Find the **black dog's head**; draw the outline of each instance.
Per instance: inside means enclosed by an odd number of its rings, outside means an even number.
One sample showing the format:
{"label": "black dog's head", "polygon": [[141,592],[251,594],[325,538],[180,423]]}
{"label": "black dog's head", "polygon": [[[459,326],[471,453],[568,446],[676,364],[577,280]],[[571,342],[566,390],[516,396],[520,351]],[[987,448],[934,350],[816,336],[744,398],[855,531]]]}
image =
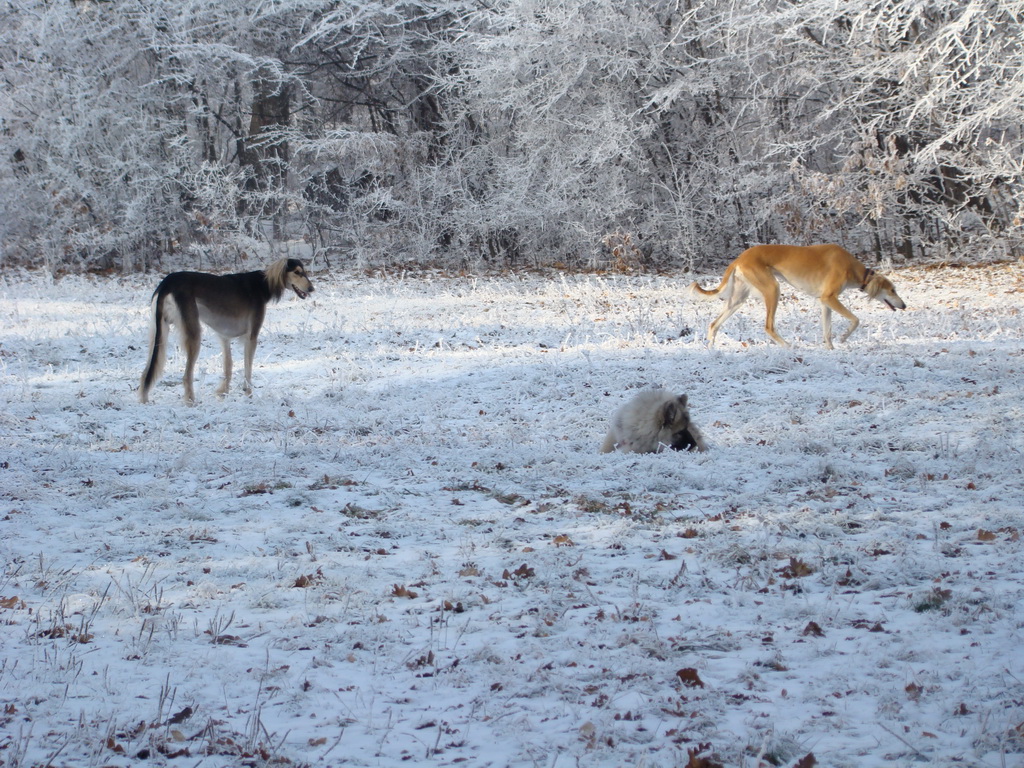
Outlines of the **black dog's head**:
{"label": "black dog's head", "polygon": [[305,270],[303,263],[299,259],[290,258],[286,261],[284,273],[286,286],[292,289],[301,299],[306,299],[314,290],[312,283]]}

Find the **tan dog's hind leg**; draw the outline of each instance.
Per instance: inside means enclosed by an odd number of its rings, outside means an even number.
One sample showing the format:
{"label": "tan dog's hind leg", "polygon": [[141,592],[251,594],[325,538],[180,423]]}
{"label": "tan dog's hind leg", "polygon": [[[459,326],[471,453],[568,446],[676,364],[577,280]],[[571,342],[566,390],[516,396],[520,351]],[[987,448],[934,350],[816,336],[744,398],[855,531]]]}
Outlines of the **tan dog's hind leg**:
{"label": "tan dog's hind leg", "polygon": [[780,294],[780,288],[778,282],[769,269],[748,269],[743,272],[743,278],[760,294],[765,305],[766,314],[765,323],[765,331],[774,341],[784,347],[790,346],[777,332],[775,328],[775,320]]}
{"label": "tan dog's hind leg", "polygon": [[715,347],[715,337],[722,326],[737,310],[751,293],[750,287],[740,279],[734,272],[727,288],[728,292],[725,307],[714,320],[708,328],[708,346]]}
{"label": "tan dog's hind leg", "polygon": [[746,283],[741,280],[734,278],[728,298],[726,302],[726,306],[710,325],[708,332],[708,338],[709,346],[713,346],[717,332],[724,322],[735,313],[748,297],[749,293],[749,289]]}
{"label": "tan dog's hind leg", "polygon": [[766,310],[765,330],[768,335],[781,346],[788,347],[789,345],[778,333],[775,328],[775,318],[779,300],[780,292],[779,287],[777,282],[773,280],[771,288],[762,293],[765,304]]}

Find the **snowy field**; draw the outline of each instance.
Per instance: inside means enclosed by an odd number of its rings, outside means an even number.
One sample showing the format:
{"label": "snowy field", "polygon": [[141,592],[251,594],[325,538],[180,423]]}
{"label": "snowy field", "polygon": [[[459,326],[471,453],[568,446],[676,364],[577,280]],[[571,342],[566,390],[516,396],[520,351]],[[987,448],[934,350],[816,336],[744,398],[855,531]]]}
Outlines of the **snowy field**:
{"label": "snowy field", "polygon": [[[970,269],[901,269],[890,274],[909,309],[894,314],[855,291],[845,295],[863,324],[848,344],[822,349],[816,303],[786,291],[778,325],[791,350],[768,344],[760,304],[750,303],[725,326],[712,352],[702,338],[718,304],[691,304],[682,294],[692,276],[365,277],[347,273],[316,273],[316,294],[305,303],[292,296],[269,309],[254,372],[255,393],[217,398],[219,344],[205,337],[195,408],[182,404],[178,352],[145,407],[134,393],[144,363],[148,298],[157,278],[101,279],[4,274],[0,288],[0,766],[692,766],[1021,766],[1024,762],[1024,272],[1020,264]],[[707,454],[602,455],[597,452],[609,413],[635,389],[657,384],[690,394],[692,416],[714,447]]]}

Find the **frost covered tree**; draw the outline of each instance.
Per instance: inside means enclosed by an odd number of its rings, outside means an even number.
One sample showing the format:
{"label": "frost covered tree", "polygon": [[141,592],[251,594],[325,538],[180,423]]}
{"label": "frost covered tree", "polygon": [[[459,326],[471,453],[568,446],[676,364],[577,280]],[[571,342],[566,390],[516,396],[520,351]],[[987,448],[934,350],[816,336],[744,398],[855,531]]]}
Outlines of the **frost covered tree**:
{"label": "frost covered tree", "polygon": [[447,191],[452,217],[461,225],[452,233],[469,250],[492,260],[534,265],[562,261],[584,264],[604,255],[599,249],[607,235],[621,231],[636,238],[638,260],[665,255],[679,244],[678,232],[693,229],[694,209],[688,205],[692,150],[704,140],[684,127],[685,118],[667,119],[652,107],[652,97],[674,72],[700,81],[706,73],[691,71],[677,56],[671,36],[685,20],[666,3],[624,2],[618,0],[530,2],[505,1],[480,9],[469,18],[454,71],[440,83],[450,108],[446,114],[446,154],[438,173],[438,187]]}
{"label": "frost covered tree", "polygon": [[793,64],[767,87],[778,96],[806,94],[806,99],[788,99],[794,110],[792,128],[779,136],[792,158],[791,226],[867,238],[878,255],[895,252],[905,257],[1021,257],[1024,211],[1024,45],[1024,3],[998,0],[938,1],[899,0],[838,5],[823,1],[781,6],[776,19],[777,39],[792,52]]}
{"label": "frost covered tree", "polygon": [[425,260],[445,251],[443,191],[437,188],[435,171],[446,140],[444,122],[445,106],[440,83],[453,69],[453,50],[472,2],[387,0],[379,2],[330,4],[324,12],[310,15],[298,43],[307,58],[302,71],[311,100],[297,141],[292,172],[303,198],[301,219],[305,236],[321,249],[339,251],[343,259],[364,263]]}
{"label": "frost covered tree", "polygon": [[259,247],[261,241],[321,234],[338,246],[371,241],[349,233],[371,221],[397,241],[400,228],[414,229],[420,222],[407,215],[417,194],[410,190],[437,122],[433,50],[444,35],[451,4],[381,3],[333,3],[311,0],[221,2],[212,0],[130,0],[115,4],[81,0],[62,4],[23,0],[0,6],[0,176],[19,181],[3,190],[3,259],[82,267],[146,267],[166,257],[195,264],[233,263]]}
{"label": "frost covered tree", "polygon": [[250,135],[260,96],[273,92],[271,77],[254,73],[276,72],[276,61],[262,56],[243,15],[240,20],[213,3],[97,3],[84,1],[58,4],[42,2],[7,3],[0,21],[0,66],[6,87],[0,90],[0,172],[17,182],[3,187],[5,241],[21,260],[92,267],[146,267],[161,255],[189,245],[216,242],[216,248],[244,230],[245,201],[256,173],[244,158],[274,140]]}
{"label": "frost covered tree", "polygon": [[[4,214],[0,223],[6,256],[13,250],[28,263],[41,258],[51,267],[81,256],[87,259],[100,252],[134,249],[142,245],[133,239],[135,224],[162,206],[169,153],[152,111],[127,94],[136,92],[140,73],[149,67],[136,45],[127,45],[130,32],[113,27],[100,13],[72,4],[6,4],[0,20],[0,69],[4,82],[0,92],[0,148],[4,185],[0,185]],[[166,220],[156,229],[168,229]]]}
{"label": "frost covered tree", "polygon": [[0,259],[63,268],[233,265],[267,244],[306,238],[320,254],[364,264],[427,261],[447,267],[549,265],[620,267],[718,264],[753,242],[835,240],[883,258],[1019,257],[1024,250],[1024,52],[1024,4],[1019,0],[775,0],[754,4],[733,0],[348,0],[157,0],[120,2],[9,0],[0,9]]}
{"label": "frost covered tree", "polygon": [[782,2],[753,4],[724,0],[655,3],[509,1],[490,5],[473,18],[457,76],[447,79],[462,109],[449,114],[464,153],[447,165],[463,182],[463,210],[478,216],[463,227],[489,246],[526,253],[601,256],[602,234],[622,229],[634,235],[643,254],[702,262],[729,259],[741,247],[765,240],[838,240],[882,258],[1012,256],[1021,254],[1022,156],[1022,4],[999,2]]}

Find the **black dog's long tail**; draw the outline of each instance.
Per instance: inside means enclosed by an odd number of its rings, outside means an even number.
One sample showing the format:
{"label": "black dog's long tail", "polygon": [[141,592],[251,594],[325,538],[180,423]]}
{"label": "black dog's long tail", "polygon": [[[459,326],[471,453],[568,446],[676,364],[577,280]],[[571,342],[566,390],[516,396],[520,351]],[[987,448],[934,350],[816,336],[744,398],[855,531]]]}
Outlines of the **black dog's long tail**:
{"label": "black dog's long tail", "polygon": [[139,398],[141,403],[147,403],[149,391],[161,375],[166,357],[166,323],[164,319],[164,303],[168,295],[159,286],[151,302],[150,348],[149,352],[148,363],[142,375],[139,390]]}

